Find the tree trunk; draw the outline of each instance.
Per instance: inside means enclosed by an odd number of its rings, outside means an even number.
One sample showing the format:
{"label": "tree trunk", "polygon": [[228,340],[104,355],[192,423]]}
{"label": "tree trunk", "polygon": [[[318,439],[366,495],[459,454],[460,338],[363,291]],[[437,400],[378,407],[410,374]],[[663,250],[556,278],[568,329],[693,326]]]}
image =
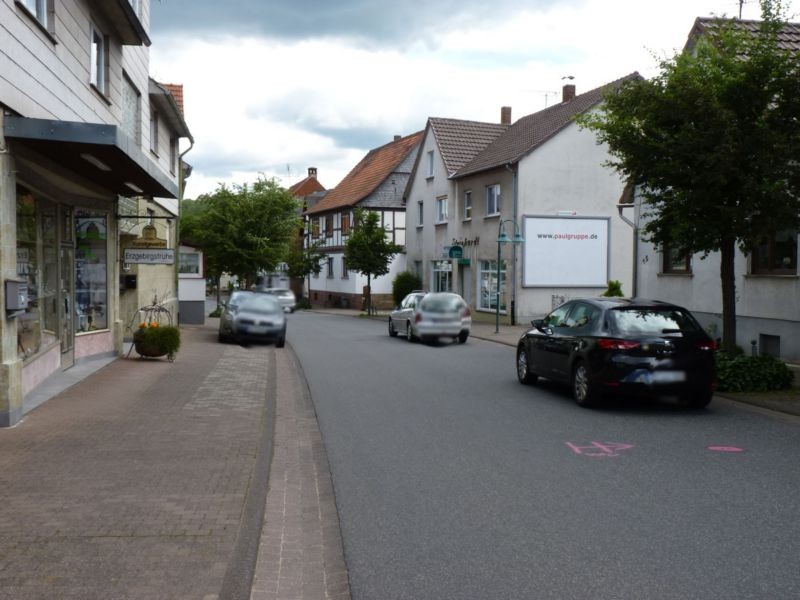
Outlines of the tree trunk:
{"label": "tree trunk", "polygon": [[216,293],[217,306],[218,308],[221,304],[221,289],[220,291],[221,276],[216,276]]}
{"label": "tree trunk", "polygon": [[724,239],[721,246],[720,272],[722,291],[722,323],[723,327],[722,338],[722,348],[726,351],[731,352],[735,350],[736,344],[736,302],[735,279],[735,239]]}
{"label": "tree trunk", "polygon": [[369,272],[367,275],[368,282],[367,289],[367,314],[370,315],[372,314],[371,288],[371,275]]}

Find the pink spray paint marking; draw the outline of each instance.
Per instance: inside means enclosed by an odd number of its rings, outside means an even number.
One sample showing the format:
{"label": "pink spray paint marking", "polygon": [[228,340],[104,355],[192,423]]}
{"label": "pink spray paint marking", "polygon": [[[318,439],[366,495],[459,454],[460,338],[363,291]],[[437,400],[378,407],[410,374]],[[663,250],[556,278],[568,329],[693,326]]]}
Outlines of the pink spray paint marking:
{"label": "pink spray paint marking", "polygon": [[619,451],[625,450],[635,447],[631,444],[627,444],[610,442],[592,442],[588,445],[580,446],[567,441],[566,443],[576,454],[585,456],[596,457],[616,457],[620,456]]}
{"label": "pink spray paint marking", "polygon": [[737,453],[742,452],[745,450],[742,448],[730,446],[723,446],[711,445],[707,447],[708,450],[718,452],[733,453]]}

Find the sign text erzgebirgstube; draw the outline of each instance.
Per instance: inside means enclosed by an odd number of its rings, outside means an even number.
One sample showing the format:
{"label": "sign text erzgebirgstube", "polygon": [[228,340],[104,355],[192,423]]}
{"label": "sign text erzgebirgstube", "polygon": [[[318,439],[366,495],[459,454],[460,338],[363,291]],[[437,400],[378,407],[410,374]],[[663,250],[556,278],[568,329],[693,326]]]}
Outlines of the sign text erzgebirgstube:
{"label": "sign text erzgebirgstube", "polygon": [[124,250],[124,262],[136,264],[174,264],[175,260],[174,249],[133,249],[129,248]]}

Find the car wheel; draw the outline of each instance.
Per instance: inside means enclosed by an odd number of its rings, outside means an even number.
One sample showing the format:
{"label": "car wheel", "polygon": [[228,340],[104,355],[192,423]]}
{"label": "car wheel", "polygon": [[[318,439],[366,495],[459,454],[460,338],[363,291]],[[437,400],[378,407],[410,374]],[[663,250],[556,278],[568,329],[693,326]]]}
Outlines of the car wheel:
{"label": "car wheel", "polygon": [[700,392],[685,394],[680,397],[681,403],[688,408],[696,410],[702,409],[708,406],[712,399],[713,395],[713,391],[707,391],[703,392]]}
{"label": "car wheel", "polygon": [[458,336],[458,343],[463,344],[466,342],[469,336],[469,332],[467,331],[462,331]]}
{"label": "car wheel", "polygon": [[406,337],[409,342],[414,342],[416,338],[415,337],[413,333],[411,324],[410,322],[407,324]]}
{"label": "car wheel", "polygon": [[285,345],[285,331],[276,341],[276,348],[283,348]]}
{"label": "car wheel", "polygon": [[598,394],[597,393],[594,385],[591,383],[586,365],[583,361],[578,361],[573,368],[572,383],[572,389],[573,397],[577,404],[582,407],[590,407],[596,404]]}
{"label": "car wheel", "polygon": [[225,336],[220,332],[219,334],[218,332],[218,341],[221,343],[225,343],[227,340]]}
{"label": "car wheel", "polygon": [[391,319],[392,318],[389,318],[388,325],[388,332],[391,337],[396,337],[398,332],[394,329],[394,325]]}
{"label": "car wheel", "polygon": [[530,372],[528,364],[528,358],[526,349],[522,346],[519,346],[517,353],[517,376],[520,383],[527,385],[535,384],[539,377],[534,373]]}

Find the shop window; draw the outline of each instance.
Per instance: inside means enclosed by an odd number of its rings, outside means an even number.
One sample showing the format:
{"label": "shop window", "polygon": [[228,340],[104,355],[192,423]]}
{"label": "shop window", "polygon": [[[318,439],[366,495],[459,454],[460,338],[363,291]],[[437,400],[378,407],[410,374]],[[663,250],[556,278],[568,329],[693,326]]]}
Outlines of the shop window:
{"label": "shop window", "polygon": [[[479,308],[489,310],[496,310],[497,304],[497,294],[498,290],[497,283],[497,261],[492,260],[490,261],[484,260],[479,262]],[[506,311],[505,294],[505,263],[501,263],[500,268],[500,312]]]}
{"label": "shop window", "polygon": [[180,252],[179,257],[179,273],[184,274],[189,274],[200,275],[200,254],[195,252]]}
{"label": "shop window", "polygon": [[75,214],[75,237],[76,241],[75,276],[76,332],[85,332],[108,328],[108,307],[107,214],[78,209]]}
{"label": "shop window", "polygon": [[19,357],[24,359],[34,355],[41,350],[49,347],[57,340],[58,320],[58,269],[57,246],[58,216],[56,206],[50,202],[39,200],[24,188],[20,187],[17,194],[17,277],[27,282],[29,298],[29,305],[25,312],[18,316],[18,328],[17,351]]}

